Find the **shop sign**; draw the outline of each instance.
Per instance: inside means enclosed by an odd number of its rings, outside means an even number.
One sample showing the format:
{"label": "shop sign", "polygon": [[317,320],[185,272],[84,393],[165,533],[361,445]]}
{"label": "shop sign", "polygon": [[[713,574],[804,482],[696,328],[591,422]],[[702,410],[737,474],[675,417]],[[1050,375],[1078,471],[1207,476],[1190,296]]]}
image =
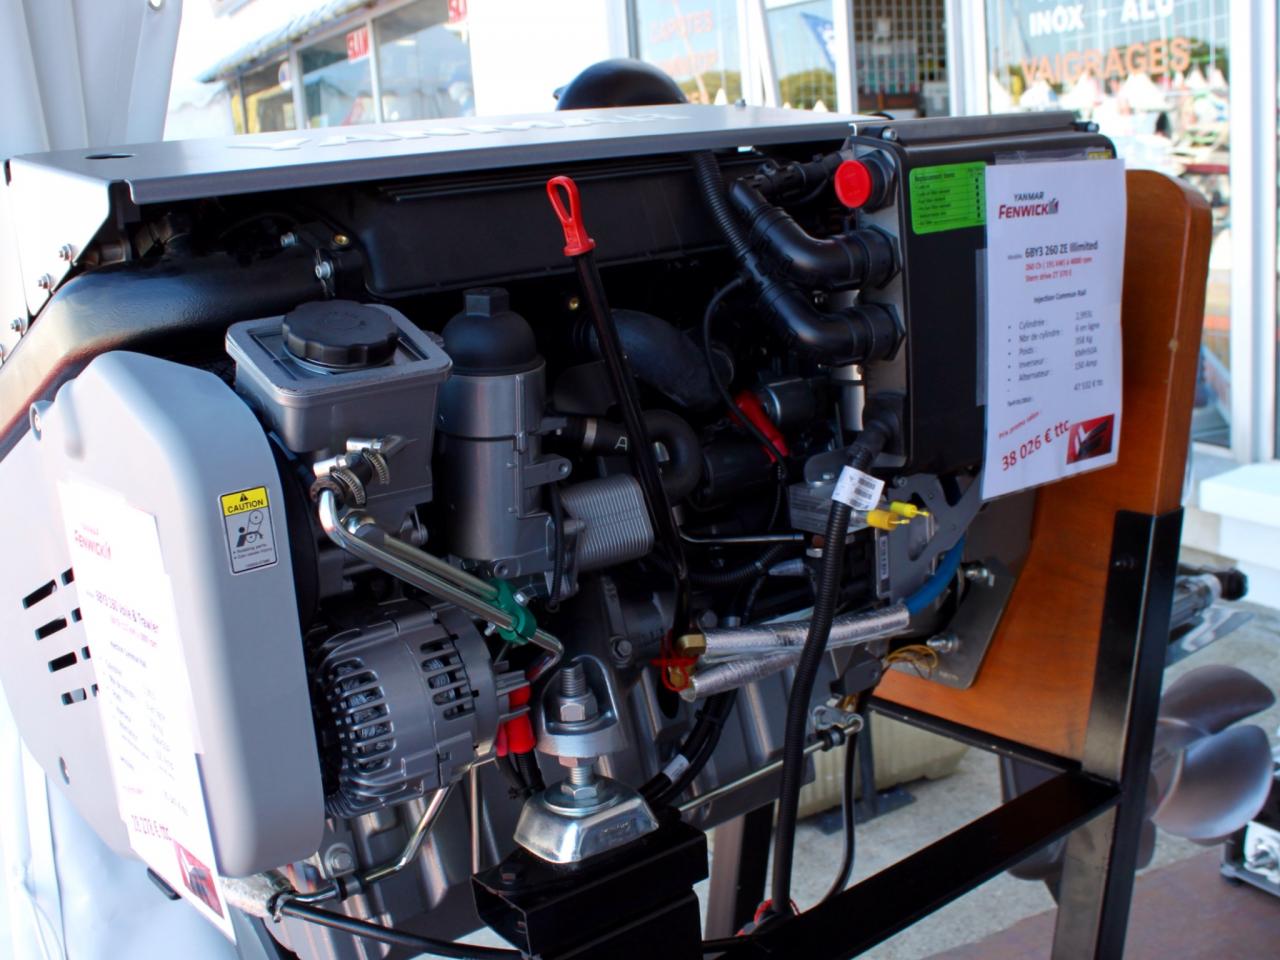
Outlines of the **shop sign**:
{"label": "shop sign", "polygon": [[357,29],[348,33],[346,37],[347,59],[352,62],[358,61],[368,57],[370,50],[370,41],[369,30],[367,26],[362,26]]}

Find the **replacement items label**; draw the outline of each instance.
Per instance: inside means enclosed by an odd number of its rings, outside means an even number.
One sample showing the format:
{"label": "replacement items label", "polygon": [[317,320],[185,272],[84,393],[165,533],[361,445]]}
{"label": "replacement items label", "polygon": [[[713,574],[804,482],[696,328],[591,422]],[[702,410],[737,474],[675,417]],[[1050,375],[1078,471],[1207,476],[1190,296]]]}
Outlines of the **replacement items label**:
{"label": "replacement items label", "polygon": [[1126,204],[1123,161],[1095,160],[995,165],[985,169],[987,242],[987,407],[983,496],[988,499],[1117,462],[1122,396],[1121,310]]}
{"label": "replacement items label", "polygon": [[269,566],[276,562],[277,556],[268,491],[264,485],[222,495],[219,499],[228,547],[231,570],[237,574]]}

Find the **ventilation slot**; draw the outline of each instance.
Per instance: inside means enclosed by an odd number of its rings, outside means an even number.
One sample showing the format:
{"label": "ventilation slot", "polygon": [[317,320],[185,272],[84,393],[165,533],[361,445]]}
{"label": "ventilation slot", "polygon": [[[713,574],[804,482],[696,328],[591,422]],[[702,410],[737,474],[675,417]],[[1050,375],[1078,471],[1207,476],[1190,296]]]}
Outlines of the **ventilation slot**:
{"label": "ventilation slot", "polygon": [[88,697],[84,688],[78,688],[61,694],[61,703],[68,706],[85,701]]}
{"label": "ventilation slot", "polygon": [[75,579],[74,570],[69,568],[59,576],[63,585],[69,585],[73,583]]}
{"label": "ventilation slot", "polygon": [[23,598],[22,605],[23,609],[28,609],[46,599],[54,593],[57,585],[55,581],[51,580],[40,587]]}
{"label": "ventilation slot", "polygon": [[66,618],[60,617],[45,624],[37,628],[35,632],[35,636],[38,641],[43,640],[50,636],[59,632],[68,626],[68,622]]}
{"label": "ventilation slot", "polygon": [[77,663],[77,656],[75,652],[71,651],[64,655],[58,657],[49,661],[48,665],[50,672],[56,672],[72,666]]}

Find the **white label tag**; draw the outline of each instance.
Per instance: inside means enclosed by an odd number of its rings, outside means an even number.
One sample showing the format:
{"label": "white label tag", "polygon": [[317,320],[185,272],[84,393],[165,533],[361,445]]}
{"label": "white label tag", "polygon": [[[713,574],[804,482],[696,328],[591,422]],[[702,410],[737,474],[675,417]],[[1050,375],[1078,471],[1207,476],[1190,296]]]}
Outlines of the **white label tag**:
{"label": "white label tag", "polygon": [[200,743],[196,728],[189,677],[179,635],[171,581],[164,569],[155,517],[128,504],[119,494],[82,483],[62,482],[59,489],[66,535],[79,594],[84,628],[92,650],[99,690],[99,711],[112,771],[119,813],[126,826],[131,847],[148,866],[234,942],[235,938],[215,857],[198,764]]}
{"label": "white label tag", "polygon": [[981,491],[987,499],[1116,463],[1121,425],[1122,377],[1121,301],[1125,243],[1126,201],[1124,163],[1118,159],[992,165],[986,169],[987,391],[985,457]]}
{"label": "white label tag", "polygon": [[858,511],[868,511],[876,508],[880,501],[885,486],[884,482],[847,464],[842,470],[836,482],[832,495],[832,499],[839,501]]}
{"label": "white label tag", "polygon": [[662,774],[666,776],[669,781],[673,783],[689,768],[690,764],[689,760],[681,753],[677,753],[662,770]]}

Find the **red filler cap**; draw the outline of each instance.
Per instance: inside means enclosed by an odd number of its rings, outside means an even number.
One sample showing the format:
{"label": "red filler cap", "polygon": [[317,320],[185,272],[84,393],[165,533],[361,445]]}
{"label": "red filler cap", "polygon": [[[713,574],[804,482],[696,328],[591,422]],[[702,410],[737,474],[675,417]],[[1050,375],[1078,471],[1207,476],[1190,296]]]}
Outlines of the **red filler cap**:
{"label": "red filler cap", "polygon": [[856,209],[862,207],[871,196],[874,186],[871,172],[866,165],[857,160],[846,160],[840,164],[834,175],[834,190],[841,203],[850,208]]}

